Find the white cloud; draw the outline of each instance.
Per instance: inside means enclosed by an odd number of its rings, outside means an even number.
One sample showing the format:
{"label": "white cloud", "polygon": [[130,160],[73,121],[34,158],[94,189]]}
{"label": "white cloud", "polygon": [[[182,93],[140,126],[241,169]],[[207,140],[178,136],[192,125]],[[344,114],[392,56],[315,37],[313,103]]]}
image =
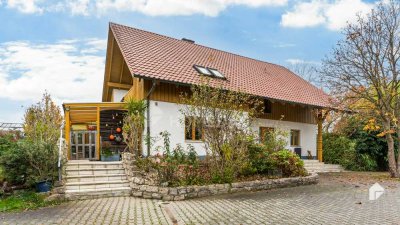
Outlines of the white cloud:
{"label": "white cloud", "polygon": [[72,15],[81,15],[88,16],[89,14],[89,8],[90,0],[72,0],[67,2],[67,6],[69,9]]}
{"label": "white cloud", "polygon": [[42,0],[8,0],[7,3],[7,7],[15,9],[23,13],[29,13],[27,14],[34,13],[41,13],[43,12],[43,8],[39,7],[38,4]]}
{"label": "white cloud", "polygon": [[41,13],[44,11],[63,11],[71,13],[73,15],[88,15],[109,13],[110,10],[120,12],[139,12],[147,15],[156,16],[183,16],[196,14],[200,14],[208,16],[216,16],[229,6],[240,5],[251,7],[282,6],[286,5],[289,0],[96,0],[69,0],[71,1],[63,0],[54,1],[46,0],[8,0],[8,7],[16,9],[21,12],[26,13]]}
{"label": "white cloud", "polygon": [[24,41],[10,42],[0,44],[0,98],[19,101],[30,101],[35,102],[38,100],[46,89],[55,99],[59,104],[63,101],[99,101],[101,96],[102,86],[102,79],[104,72],[104,45],[98,43],[104,43],[106,40],[92,39],[70,42],[62,41],[50,44],[34,43]]}
{"label": "white cloud", "polygon": [[295,45],[297,44],[289,43],[279,43],[272,46],[275,48],[289,48],[297,46]]}
{"label": "white cloud", "polygon": [[313,0],[305,2],[298,2],[291,11],[288,11],[282,15],[281,21],[281,25],[285,27],[292,27],[296,28],[309,27],[313,27],[319,25],[324,25],[332,30],[338,30],[345,26],[348,21],[351,22],[355,20],[357,13],[361,13],[361,15],[366,15],[375,5],[371,3],[367,3],[362,0]]}
{"label": "white cloud", "polygon": [[156,16],[186,15],[201,14],[208,16],[217,16],[222,11],[226,9],[227,7],[235,5],[241,5],[251,7],[276,6],[281,6],[286,5],[288,0],[191,0],[189,1],[179,0],[107,0],[100,0],[96,2],[96,7],[101,14],[109,10],[126,11],[135,11],[143,13],[147,15]]}
{"label": "white cloud", "polygon": [[306,64],[318,64],[318,62],[314,61],[308,61],[301,59],[295,58],[292,58],[288,59],[285,61],[291,65]]}

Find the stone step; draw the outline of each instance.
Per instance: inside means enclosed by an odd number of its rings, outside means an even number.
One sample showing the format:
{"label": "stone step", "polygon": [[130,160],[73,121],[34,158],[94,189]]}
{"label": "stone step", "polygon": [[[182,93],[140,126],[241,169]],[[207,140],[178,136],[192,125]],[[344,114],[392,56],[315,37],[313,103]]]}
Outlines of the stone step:
{"label": "stone step", "polygon": [[66,190],[85,190],[100,189],[111,188],[109,189],[116,188],[129,187],[129,182],[126,180],[122,180],[124,181],[107,181],[87,182],[69,182],[65,184]]}
{"label": "stone step", "polygon": [[120,180],[121,181],[123,180],[127,180],[127,178],[125,174],[100,174],[98,175],[84,175],[66,176],[66,178],[65,178],[67,183],[76,182],[88,182],[107,181],[116,181]]}
{"label": "stone step", "polygon": [[96,169],[100,169],[104,168],[111,169],[116,169],[123,168],[122,162],[89,162],[91,161],[83,162],[73,162],[73,161],[67,163],[66,168],[73,169],[92,169],[90,168]]}
{"label": "stone step", "polygon": [[331,168],[338,169],[342,168],[341,166],[337,165],[328,165],[330,166],[324,165],[326,166],[303,166],[306,168],[317,168],[315,169],[322,168]]}
{"label": "stone step", "polygon": [[82,168],[78,169],[74,168],[72,169],[67,167],[66,170],[67,177],[68,176],[87,175],[94,175],[113,174],[125,174],[125,170],[122,168],[115,169],[105,168]]}
{"label": "stone step", "polygon": [[100,188],[94,189],[74,190],[66,190],[66,195],[67,199],[72,200],[95,199],[94,198],[115,197],[130,196],[131,192],[131,188],[129,187],[121,187],[119,188]]}

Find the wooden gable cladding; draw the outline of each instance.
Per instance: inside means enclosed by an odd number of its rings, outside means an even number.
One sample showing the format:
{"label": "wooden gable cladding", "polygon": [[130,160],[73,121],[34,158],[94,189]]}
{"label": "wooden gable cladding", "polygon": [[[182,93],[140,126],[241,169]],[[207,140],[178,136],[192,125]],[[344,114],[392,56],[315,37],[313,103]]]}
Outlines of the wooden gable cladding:
{"label": "wooden gable cladding", "polygon": [[[270,113],[261,115],[260,118],[267,119],[275,120],[279,120],[303,123],[316,124],[316,121],[312,113],[312,109],[309,107],[296,104],[283,103],[279,102],[273,102],[271,108],[272,112]],[[158,82],[153,92],[150,96],[150,100],[174,103],[179,103],[180,97],[182,93],[190,93],[190,87],[181,85],[161,82]],[[132,96],[136,96],[135,99],[144,99],[151,88],[152,84],[151,80],[143,80],[139,82],[136,90],[134,90],[136,86],[134,80],[134,85],[127,95]],[[143,83],[143,86],[139,85]]]}
{"label": "wooden gable cladding", "polygon": [[[178,103],[180,99],[181,94],[186,92],[186,93],[190,92],[190,87],[188,86],[184,86],[176,84],[159,82],[156,86],[156,87],[150,97],[150,100],[167,102],[174,103]],[[146,80],[144,84],[144,94],[147,95],[147,94],[150,90],[152,86],[151,80],[150,82]]]}
{"label": "wooden gable cladding", "polygon": [[310,107],[298,105],[299,104],[293,104],[277,102],[273,102],[271,108],[272,112],[270,113],[264,114],[260,116],[260,118],[267,119],[275,120],[279,120],[281,119],[284,121],[296,122],[303,123],[316,124],[316,121],[313,115],[312,110]]}
{"label": "wooden gable cladding", "polygon": [[133,78],[133,83],[131,88],[125,96],[124,99],[129,100],[127,99],[141,100],[145,98],[145,92],[144,87],[145,82],[150,82],[142,80],[144,79],[136,78],[137,77]]}
{"label": "wooden gable cladding", "polygon": [[108,102],[112,101],[112,95],[113,89],[118,89],[129,90],[132,85],[133,81],[130,71],[124,59],[120,49],[112,33],[113,32],[109,32],[105,69],[102,102]]}

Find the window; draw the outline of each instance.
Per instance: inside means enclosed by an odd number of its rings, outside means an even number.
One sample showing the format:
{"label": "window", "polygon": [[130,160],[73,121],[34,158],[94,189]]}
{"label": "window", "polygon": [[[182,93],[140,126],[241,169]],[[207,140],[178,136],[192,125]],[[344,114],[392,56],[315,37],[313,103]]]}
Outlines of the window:
{"label": "window", "polygon": [[211,73],[215,76],[219,78],[225,78],[223,74],[222,74],[217,70],[209,68],[209,71],[211,71]]}
{"label": "window", "polygon": [[266,99],[264,99],[264,113],[272,113],[272,102],[270,100]]}
{"label": "window", "polygon": [[272,138],[272,134],[274,133],[275,129],[276,128],[270,127],[260,127],[259,136],[260,134],[260,142],[263,143],[270,138]]}
{"label": "window", "polygon": [[300,146],[300,131],[298,130],[291,130],[290,135],[290,145],[293,146]]}
{"label": "window", "polygon": [[204,75],[216,78],[225,79],[225,76],[220,72],[216,69],[208,68],[202,66],[194,65],[193,67],[195,68],[197,72],[203,75]]}
{"label": "window", "polygon": [[194,118],[190,117],[186,117],[185,120],[185,140],[200,141],[203,139],[203,134],[202,130],[199,125],[197,120]]}
{"label": "window", "polygon": [[199,73],[205,75],[210,76],[214,75],[206,68],[201,66],[194,65],[194,67]]}

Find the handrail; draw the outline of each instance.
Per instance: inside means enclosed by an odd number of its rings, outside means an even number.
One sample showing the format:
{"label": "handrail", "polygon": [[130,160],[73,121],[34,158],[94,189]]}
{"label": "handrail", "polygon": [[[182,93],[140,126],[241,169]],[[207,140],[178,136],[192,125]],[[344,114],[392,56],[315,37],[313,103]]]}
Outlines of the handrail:
{"label": "handrail", "polygon": [[60,129],[60,133],[59,144],[59,148],[58,165],[58,175],[60,183],[62,180],[62,167],[61,169],[62,163],[62,146],[63,148],[62,139],[63,131],[65,124],[64,126],[64,121],[63,119]]}

